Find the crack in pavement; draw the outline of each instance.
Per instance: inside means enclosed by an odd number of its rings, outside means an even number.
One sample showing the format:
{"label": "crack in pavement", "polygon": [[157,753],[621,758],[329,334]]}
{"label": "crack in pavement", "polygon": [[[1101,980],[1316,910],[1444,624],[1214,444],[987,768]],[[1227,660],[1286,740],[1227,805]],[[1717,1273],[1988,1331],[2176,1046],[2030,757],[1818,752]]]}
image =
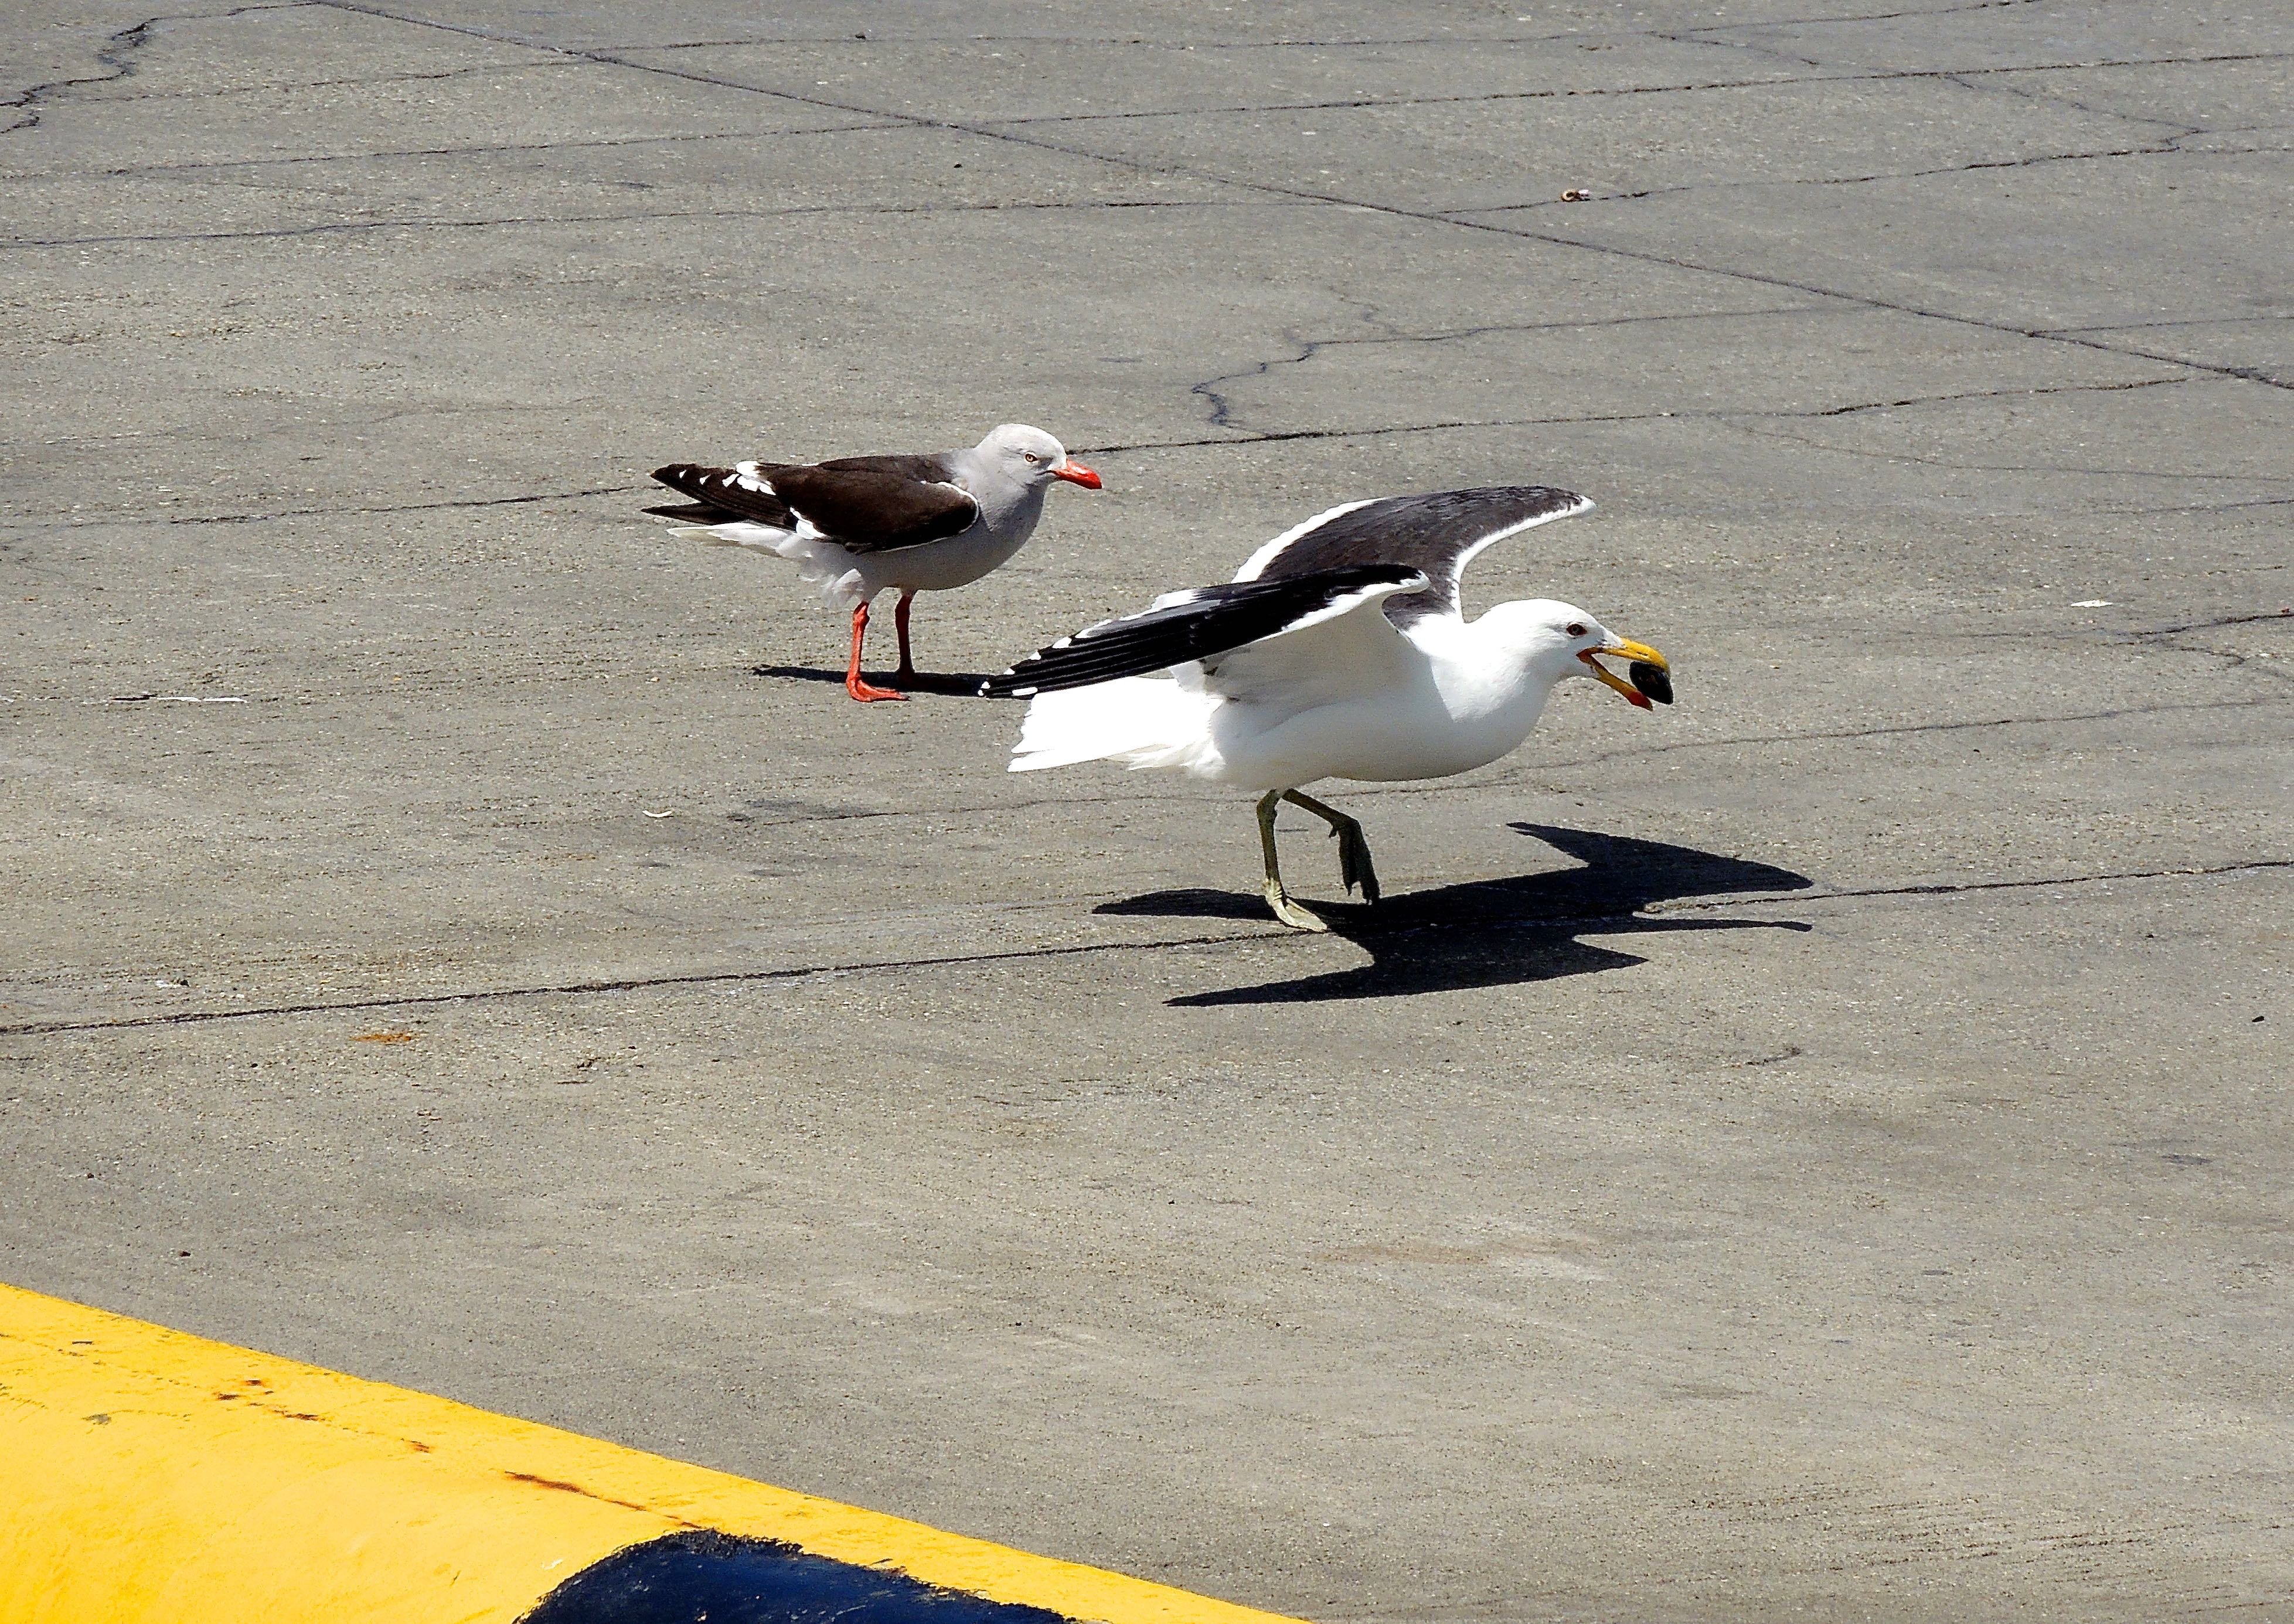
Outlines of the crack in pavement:
{"label": "crack in pavement", "polygon": [[118,82],[134,74],[134,53],[149,43],[155,29],[168,22],[220,20],[257,12],[299,8],[316,0],[269,0],[265,3],[245,4],[227,12],[161,14],[111,34],[94,50],[95,60],[110,72],[49,81],[31,86],[0,103],[0,107],[18,109],[24,116],[0,132],[2,137],[34,129],[41,123],[42,103],[58,93],[80,86]]}
{"label": "crack in pavement", "polygon": [[[2294,683],[2294,661],[2274,661],[2267,654],[2248,655],[2233,651],[2178,642],[2171,639],[2194,632],[2250,624],[2294,621],[2294,607],[2245,613],[2157,629],[2096,627],[2057,629],[2052,635],[2080,643],[2103,638],[2110,647],[2164,651],[2222,661],[2233,670],[2252,667],[2251,674]],[[1979,641],[2008,640],[2029,643],[2038,640],[2030,633],[2018,631],[1961,632],[1961,637]],[[2227,702],[2224,708],[2274,702],[2264,699]]]}
{"label": "crack in pavement", "polygon": [[2151,321],[2111,322],[2039,330],[2049,335],[2152,329],[2244,325],[2257,322],[2294,321],[2294,314],[2275,312],[2212,317],[2184,317]]}
{"label": "crack in pavement", "polygon": [[2244,613],[2173,627],[2118,632],[2119,646],[2160,650],[2223,662],[2229,670],[2283,683],[2294,683],[2294,661],[2274,660],[2266,654],[2249,654],[2174,640],[2192,632],[2294,618],[2294,607],[2277,611]]}
{"label": "crack in pavement", "polygon": [[[767,36],[656,44],[643,43],[598,45],[598,50],[679,50],[752,45],[871,44],[875,45],[1004,44],[1133,45],[1178,52],[1237,51],[1296,47],[1332,49],[1428,45],[1523,45],[1583,39],[1666,37],[1644,29],[1572,29],[1554,33],[1528,35],[1460,34],[1446,29],[1439,34],[1336,39],[1288,37],[1262,40],[1152,40],[1141,36],[965,35],[906,35],[873,37],[843,34],[824,37]],[[1748,27],[1774,28],[1943,16],[1966,12],[2034,4],[2038,0],[1977,0],[1973,3],[1928,9],[1713,26],[1710,32]],[[488,35],[516,44],[510,36]]]}
{"label": "crack in pavement", "polygon": [[[1146,50],[1189,53],[1281,48],[1339,49],[1395,47],[1434,45],[1517,45],[1572,40],[1646,37],[1640,30],[1589,29],[1536,35],[1440,35],[1372,38],[1319,39],[1284,37],[1261,40],[1166,40],[1130,35],[1086,36],[978,34],[871,36],[848,33],[822,37],[746,37],[663,42],[643,41],[601,42],[586,48],[604,52],[672,52],[793,45],[872,46],[1012,45],[1137,46]],[[511,36],[488,36],[516,44]]]}
{"label": "crack in pavement", "polygon": [[0,1037],[159,1027],[242,1019],[556,996],[569,996],[717,985],[754,985],[888,970],[913,970],[1111,953],[1140,952],[1211,946],[1243,939],[1278,939],[1291,933],[1277,928],[1143,942],[1111,942],[900,960],[859,961],[760,970],[710,972],[611,978],[449,993],[395,995],[369,999],[260,1006],[240,1010],[210,1010],[85,1021],[35,1022],[0,1026]]}
{"label": "crack in pavement", "polygon": [[[1752,310],[1660,313],[1624,317],[1521,323],[1491,323],[1426,334],[1387,333],[1371,337],[1308,340],[1292,337],[1287,341],[1300,347],[1300,354],[1263,361],[1249,370],[1225,374],[1191,386],[1190,394],[1202,396],[1213,405],[1209,423],[1218,427],[1241,426],[1232,423],[1231,402],[1216,386],[1269,375],[1274,367],[1304,363],[1327,349],[1359,345],[1446,343],[1490,334],[1602,328],[1662,322],[1720,320],[1760,316],[1826,313],[1823,306],[1797,305]],[[1082,448],[1094,451],[1127,448]]]}
{"label": "crack in pavement", "polygon": [[[1476,428],[1607,424],[1665,420],[1716,420],[1736,425],[1745,419],[1810,419],[1845,417],[1866,412],[1980,400],[2119,392],[2217,381],[2209,376],[2185,376],[2109,384],[2045,386],[1885,400],[1818,409],[1714,408],[1497,419],[1459,419],[1406,425],[1325,429],[1258,430],[1214,418],[1212,426],[1233,428],[1229,437],[1130,443],[1074,447],[1078,452],[1093,455],[1178,449],[1250,446],[1312,440],[1366,438]],[[2282,477],[2234,475],[2161,475],[2222,480]],[[1260,375],[1243,371],[1208,381],[1210,386]],[[1818,450],[1834,450],[1817,442],[1794,440]],[[1330,342],[1406,342],[1398,339]],[[1194,386],[1190,393],[1202,394],[1207,386]],[[1295,364],[1295,359],[1264,364]],[[2120,473],[2126,470],[2084,470]]]}
{"label": "crack in pavement", "polygon": [[[1608,192],[1574,199],[1550,199],[1474,209],[1457,209],[1453,213],[1493,215],[1577,207],[1583,204],[1633,201],[1703,192],[1777,187],[1848,186],[2068,163],[2141,157],[2184,157],[2196,158],[2225,156],[2225,150],[2193,151],[2179,146],[2179,137],[2163,144],[2043,154],[2012,159],[1980,160],[1929,169],[1833,177],[1772,178],[1742,181],[1703,182],[1619,192]],[[2086,329],[2034,329],[2029,336],[2053,337],[2080,331],[2111,330],[2105,326]]]}
{"label": "crack in pavement", "polygon": [[[482,74],[510,74],[532,70],[563,72],[577,69],[581,64],[545,61],[470,67],[427,72],[409,72],[313,81],[284,81],[217,88],[139,92],[106,98],[107,105],[151,102],[183,102],[314,89],[378,86],[440,81]],[[241,7],[241,11],[297,9],[312,4],[312,0],[289,0],[284,4]],[[199,13],[156,20],[214,20],[240,13]],[[123,75],[105,78],[68,81],[71,85],[112,83]],[[56,173],[130,173],[134,170]],[[155,168],[201,166],[151,166]]]}
{"label": "crack in pavement", "polygon": [[[614,400],[608,394],[570,395],[553,402],[423,402],[377,410],[380,402],[358,415],[297,418],[296,426],[336,434],[350,434],[364,440],[364,433],[410,418],[430,419],[518,413],[569,407],[590,407]],[[262,443],[281,426],[274,422],[256,427],[196,429],[187,423],[179,422],[161,428],[64,434],[37,438],[0,438],[0,453],[34,447],[44,451],[60,447],[119,447],[131,441],[175,441],[229,445],[246,451]],[[589,286],[592,279],[561,279],[528,284],[539,287]],[[234,326],[213,328],[199,336],[235,336],[247,329]],[[264,391],[275,404],[284,398],[282,391]],[[183,494],[174,487],[159,486],[159,492]]]}
{"label": "crack in pavement", "polygon": [[[2037,473],[2156,480],[2285,483],[2294,480],[2294,475],[2241,473],[2215,473],[2066,465],[1995,465],[1958,462],[1899,451],[1882,451],[1837,445],[1776,429],[1764,429],[1740,419],[1727,425],[1737,432],[1800,445],[1812,450],[1856,458],[1905,463],[1958,472]],[[2166,379],[2160,382],[2200,381],[2193,379]]]}
{"label": "crack in pavement", "polygon": [[[69,524],[128,525],[133,524],[191,525],[258,524],[304,516],[359,516],[460,508],[476,508],[530,504],[608,494],[626,494],[652,489],[648,484],[633,483],[485,499],[457,499],[401,504],[349,508],[309,508],[273,511],[207,516],[81,516],[67,520]],[[20,523],[27,521],[0,518],[0,522]]]}
{"label": "crack in pavement", "polygon": [[[1851,293],[1763,273],[1719,266],[1552,233],[1514,230],[1495,222],[1461,220],[1448,213],[1409,209],[1252,181],[1239,181],[1182,166],[1155,163],[1029,138],[995,125],[901,113],[760,87],[712,75],[636,61],[621,53],[575,47],[398,12],[355,0],[290,0],[291,4],[315,4],[395,21],[560,53],[574,58],[833,109],[862,117],[964,133],[1150,172],[1177,174],[1307,201],[1328,203],[1651,263],[1682,270],[1751,280],[1913,315],[2032,338],[2177,364],[2275,388],[2294,389],[2294,383],[2259,369],[2199,361],[2109,345],[2065,331],[2031,329]],[[1776,28],[1788,24],[1721,25],[1680,36],[1657,34],[1655,37],[1778,54],[1745,43],[1698,37],[1737,27]],[[1827,20],[1839,21],[1875,20],[1899,15],[1929,16],[2034,3],[2030,0],[1979,0],[1971,6]],[[1989,70],[1950,70],[1946,76]],[[2245,53],[2259,58],[2281,53]],[[245,10],[279,9],[254,5]]]}
{"label": "crack in pavement", "polygon": [[1651,904],[1640,912],[1652,914],[1754,905],[1874,897],[1946,896],[2030,889],[2052,889],[2126,881],[2200,877],[2294,869],[2294,858],[2257,860],[2227,865],[2117,872],[2037,879],[1931,883],[1830,890],[1810,889],[1794,892],[1787,897],[1761,896],[1736,899]]}
{"label": "crack in pavement", "polygon": [[[2171,652],[2221,661],[2228,670],[2249,677],[2261,677],[2284,684],[2294,683],[2294,670],[2288,670],[2289,662],[2267,661],[2266,657],[2248,655],[2224,650],[2196,646],[2160,638],[2148,646]],[[2258,659],[2266,660],[2265,663],[2257,664]]]}
{"label": "crack in pavement", "polygon": [[[1704,264],[1688,259],[1567,237],[1556,232],[1524,231],[1511,233],[1527,240],[1582,248],[1672,268],[1713,274],[1853,302],[1870,307],[2044,342],[2067,344],[2103,353],[2176,364],[2282,390],[2294,390],[2294,380],[2281,378],[2259,368],[2200,361],[2086,338],[2063,331],[2026,328],[2011,323],[1927,308],[1834,288],[1774,274]],[[1505,232],[1503,225],[1489,225],[1487,229]],[[1477,225],[1485,223],[1460,221],[1453,223]]]}
{"label": "crack in pavement", "polygon": [[[2045,717],[2015,717],[1936,723],[1892,724],[1855,728],[1680,741],[1618,748],[1566,759],[1528,763],[1482,781],[1478,787],[1493,787],[1530,781],[1542,773],[1604,765],[1633,757],[1668,754],[1684,751],[1851,741],[1863,739],[2116,720],[2142,716],[2248,709],[2274,702],[2265,698],[2255,697],[2233,700],[2171,702]],[[1349,794],[1403,792],[1397,789],[1374,787]]]}
{"label": "crack in pavement", "polygon": [[[0,1038],[158,1028],[295,1016],[718,986],[760,985],[881,972],[904,972],[1111,954],[1136,954],[1250,942],[1312,942],[1272,922],[1266,927],[1143,942],[1110,942],[899,959],[864,960],[773,969],[622,978],[433,994],[201,1011],[100,1019],[24,1022],[0,1026]],[[2131,881],[2217,876],[2294,868],[2294,858],[2021,880],[2003,880],[1793,892],[1788,897],[1757,893],[1741,897],[1652,904],[1631,913],[1562,910],[1493,922],[1535,927],[1553,920],[1584,924],[1688,912],[1874,897],[1946,896],[2030,889],[2057,889]]]}
{"label": "crack in pavement", "polygon": [[[2019,727],[2040,727],[2154,715],[2239,710],[2275,703],[2260,696],[2231,700],[2170,702],[2068,714],[1926,723],[1886,724],[1856,728],[1668,741],[1524,763],[1465,783],[1435,780],[1400,784],[1348,783],[1347,799],[1463,795],[1535,783],[1539,776],[1640,757],[1768,745],[1786,745]],[[1050,808],[1073,808],[1079,796],[1071,792],[1001,800],[991,803],[883,808],[830,807],[816,812],[778,816],[707,812],[745,831],[886,820],[990,817]],[[1191,787],[1175,782],[1162,788],[1097,790],[1089,797],[1094,806],[1205,804]],[[305,705],[347,699],[398,698],[430,691],[420,684],[385,688],[248,695],[249,703]],[[67,694],[0,695],[0,701],[38,705],[92,705],[120,702],[118,699]],[[582,671],[565,680],[614,679],[628,672]],[[37,769],[62,775],[67,769],[41,761]],[[14,764],[25,771],[31,759],[19,756]]]}
{"label": "crack in pavement", "polygon": [[2175,640],[2179,631],[2209,629],[2260,621],[2277,621],[2294,615],[2294,609],[2274,613],[2240,616],[2200,623],[2191,628],[2128,634],[2133,641],[2139,646],[2224,662],[2227,669],[2251,678],[2259,677],[2283,684],[2294,682],[2293,662],[2274,659],[2264,654],[2249,654]]}
{"label": "crack in pavement", "polygon": [[[168,164],[138,164],[89,170],[12,171],[0,173],[0,180],[107,178],[414,158],[606,150],[731,141],[768,141],[803,136],[907,129],[913,127],[899,121],[875,121],[788,130],[700,132],[675,134],[529,142],[513,142],[423,149],[394,149],[271,158],[221,158]],[[545,64],[554,70],[580,64]]]}
{"label": "crack in pavement", "polygon": [[2087,61],[2033,64],[2026,67],[1918,69],[1842,69],[1831,72],[1643,85],[1601,86],[1413,96],[1345,98],[1318,101],[1035,115],[984,121],[999,129],[1041,126],[1292,112],[1366,110],[1552,100],[1614,98],[1843,84],[1940,81],[1968,89],[2025,95],[2124,121],[2168,125],[2193,134],[2206,132],[2185,122],[2081,105],[2005,85],[1997,87],[1961,85],[1964,79],[2010,74],[2093,71],[2127,68],[2196,65],[2284,60],[2294,53],[2267,52],[2178,57],[2107,59]]}
{"label": "crack in pavement", "polygon": [[[1932,8],[1912,7],[1882,12],[1754,20],[1736,24],[1716,24],[1705,28],[1683,31],[1688,35],[1713,34],[1752,28],[1776,29],[1857,22],[1935,18],[1989,10],[2021,9],[2042,3],[2046,0],[1971,0],[1967,3]],[[1699,41],[1719,45],[1736,45],[1741,42]],[[1676,36],[1657,35],[1666,39]]]}
{"label": "crack in pavement", "polygon": [[2280,621],[2294,616],[2294,608],[2282,608],[2275,611],[2245,613],[2167,627],[2133,631],[2126,634],[2138,638],[2171,637],[2192,632],[2265,621]]}
{"label": "crack in pavement", "polygon": [[[2155,715],[2241,710],[2274,704],[2272,699],[2259,696],[2231,700],[2170,702],[2060,715],[1999,718],[1946,722],[1888,724],[1860,727],[1664,742],[1606,750],[1573,757],[1525,762],[1464,784],[1436,780],[1390,784],[1349,781],[1344,792],[1351,801],[1371,798],[1460,795],[1534,783],[1540,776],[1642,757],[1771,745],[1790,745],[2023,727],[2041,727]],[[808,816],[742,818],[743,829],[883,819],[987,816],[1077,804],[1075,794],[1054,794],[974,806],[837,809]],[[1092,796],[1094,805],[1151,805],[1196,800],[1196,796],[1175,788],[1165,791],[1102,790]]]}
{"label": "crack in pavement", "polygon": [[[2075,713],[1923,723],[1885,724],[1859,727],[1662,742],[1525,763],[1464,784],[1437,780],[1391,784],[1351,781],[1345,791],[1348,799],[1468,794],[1533,782],[1542,775],[1607,764],[1632,758],[1760,746],[1824,743],[2022,727],[2043,727],[2157,715],[2241,710],[2274,704],[2273,700],[2258,696],[2241,699],[2168,702]],[[744,818],[742,828],[761,828],[883,818],[989,816],[1049,807],[1073,807],[1078,797],[1070,793],[960,807],[837,809],[810,816]],[[1103,790],[1093,794],[1094,804],[1155,804],[1192,800],[1197,798],[1176,789],[1163,792]]]}
{"label": "crack in pavement", "polygon": [[[2206,127],[2182,120],[2128,112],[2116,108],[2104,108],[2040,87],[2006,82],[1978,84],[1969,82],[1978,77],[2024,71],[2011,69],[1948,74],[1946,82],[1980,94],[2008,95],[2045,109],[2070,108],[2093,116],[2122,121],[2163,126],[2189,136],[2207,133]],[[2286,53],[2273,53],[2259,60],[2275,60]],[[2157,65],[2195,65],[2164,61]],[[2135,63],[2112,63],[2110,67],[2145,65]]]}
{"label": "crack in pavement", "polygon": [[[302,226],[38,239],[0,239],[0,250],[110,245],[297,238],[387,230],[451,231],[587,223],[622,223],[694,218],[714,220],[769,219],[838,215],[955,215],[1003,212],[1161,210],[1265,207],[1264,199],[1004,199],[970,203],[804,205],[756,209],[715,207],[589,215],[522,215],[468,219],[422,216],[356,221],[325,222]],[[331,0],[308,0],[308,4],[327,4]],[[803,133],[843,134],[843,130]]]}
{"label": "crack in pavement", "polygon": [[[1783,277],[1545,231],[1533,231],[1430,209],[1412,208],[1231,176],[1168,161],[1143,159],[1046,140],[989,123],[897,112],[785,90],[777,91],[713,75],[636,61],[624,55],[557,45],[398,12],[359,0],[310,0],[314,4],[466,36],[501,40],[645,72],[840,110],[866,118],[902,119],[922,127],[960,133],[1151,174],[1172,175],[1303,201],[1330,204],[1401,218],[1517,239],[1769,286],[2001,334],[2175,364],[2275,388],[2294,390],[2294,382],[2260,369],[2161,355],[2073,335],[1932,309]],[[1975,10],[2031,0],[1981,0]]]}

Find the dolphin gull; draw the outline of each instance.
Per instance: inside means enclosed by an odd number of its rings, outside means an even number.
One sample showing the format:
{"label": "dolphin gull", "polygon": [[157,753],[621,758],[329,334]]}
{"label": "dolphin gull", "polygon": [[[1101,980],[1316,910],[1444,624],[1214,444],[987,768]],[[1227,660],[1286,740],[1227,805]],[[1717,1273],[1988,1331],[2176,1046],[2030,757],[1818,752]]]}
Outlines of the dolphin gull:
{"label": "dolphin gull", "polygon": [[[1341,881],[1375,904],[1380,890],[1359,823],[1299,789],[1325,777],[1391,782],[1451,775],[1497,760],[1525,741],[1554,686],[1569,677],[1598,679],[1640,708],[1672,701],[1667,659],[1652,647],[1617,637],[1582,608],[1547,599],[1501,603],[1470,623],[1462,617],[1458,585],[1466,564],[1490,544],[1593,505],[1567,491],[1526,485],[1350,501],[1316,516],[1265,544],[1246,562],[1232,583],[1167,593],[1144,612],[1102,621],[1051,645],[982,686],[986,695],[1031,698],[1010,771],[1029,771],[1103,759],[1256,790],[1266,898],[1278,920],[1302,930],[1327,930],[1327,922],[1288,897],[1280,874],[1273,829],[1278,803],[1287,800],[1324,821],[1338,840]],[[1630,681],[1599,664],[1600,654],[1629,661]]]}
{"label": "dolphin gull", "polygon": [[909,640],[909,609],[916,592],[967,586],[1008,561],[1026,541],[1038,522],[1049,482],[1061,479],[1097,491],[1100,476],[1070,459],[1056,439],[1035,426],[1005,423],[971,448],[931,454],[850,457],[807,465],[745,460],[728,467],[673,463],[655,470],[651,477],[692,499],[693,505],[647,508],[724,544],[757,548],[791,560],[832,606],[852,613],[852,638],[845,686],[855,701],[905,699],[906,694],[866,683],[859,671],[871,600],[888,589],[900,590],[895,614],[899,654],[899,682],[915,678]]}

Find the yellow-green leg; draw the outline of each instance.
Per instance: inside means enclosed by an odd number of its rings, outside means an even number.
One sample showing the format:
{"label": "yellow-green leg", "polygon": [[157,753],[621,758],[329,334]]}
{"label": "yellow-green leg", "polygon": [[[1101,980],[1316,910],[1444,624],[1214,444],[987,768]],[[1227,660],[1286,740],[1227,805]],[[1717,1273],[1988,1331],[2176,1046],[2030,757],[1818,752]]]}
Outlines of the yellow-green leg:
{"label": "yellow-green leg", "polygon": [[1314,931],[1328,931],[1329,925],[1318,916],[1291,900],[1285,890],[1279,871],[1279,860],[1273,824],[1280,802],[1287,792],[1274,791],[1262,797],[1257,806],[1265,870],[1265,895],[1277,920],[1294,928]]}
{"label": "yellow-green leg", "polygon": [[1331,835],[1338,840],[1342,882],[1349,893],[1359,886],[1367,903],[1376,904],[1381,894],[1365,838],[1358,821],[1295,789],[1282,792],[1281,798],[1324,820],[1330,825]]}

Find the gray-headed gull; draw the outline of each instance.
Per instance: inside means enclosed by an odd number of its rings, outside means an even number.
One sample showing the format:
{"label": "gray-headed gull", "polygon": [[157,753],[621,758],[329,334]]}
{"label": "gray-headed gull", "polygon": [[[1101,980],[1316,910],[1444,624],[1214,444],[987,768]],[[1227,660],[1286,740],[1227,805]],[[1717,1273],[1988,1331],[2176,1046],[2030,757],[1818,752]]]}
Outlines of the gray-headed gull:
{"label": "gray-headed gull", "polygon": [[871,601],[888,589],[901,593],[895,612],[899,656],[899,682],[915,678],[909,638],[909,609],[916,592],[967,586],[1011,559],[1035,530],[1050,483],[1063,480],[1096,491],[1102,483],[1096,473],[1073,461],[1053,436],[1029,426],[1005,423],[972,447],[939,453],[842,458],[812,465],[745,460],[727,467],[674,463],[654,471],[653,478],[691,499],[693,506],[649,508],[722,544],[757,548],[791,560],[832,606],[851,613],[852,634],[845,687],[856,701],[902,699],[904,693],[866,683],[859,671]]}

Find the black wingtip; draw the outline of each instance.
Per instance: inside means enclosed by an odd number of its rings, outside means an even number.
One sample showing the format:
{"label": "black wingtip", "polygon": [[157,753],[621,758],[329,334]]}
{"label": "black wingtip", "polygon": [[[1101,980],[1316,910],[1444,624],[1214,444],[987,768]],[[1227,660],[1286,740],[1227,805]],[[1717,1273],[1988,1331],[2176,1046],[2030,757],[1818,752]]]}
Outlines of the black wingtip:
{"label": "black wingtip", "polygon": [[705,499],[704,476],[710,471],[697,465],[687,464],[668,464],[655,469],[650,477],[655,482],[686,497],[698,500]]}

